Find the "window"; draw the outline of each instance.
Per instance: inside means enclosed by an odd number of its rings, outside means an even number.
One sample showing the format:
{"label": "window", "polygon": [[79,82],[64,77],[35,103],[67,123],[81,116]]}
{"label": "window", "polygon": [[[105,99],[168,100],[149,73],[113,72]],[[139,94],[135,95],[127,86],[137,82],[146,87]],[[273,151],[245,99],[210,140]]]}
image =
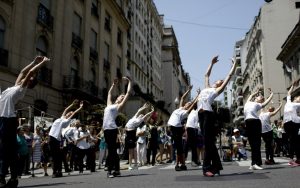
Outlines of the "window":
{"label": "window", "polygon": [[6,25],[5,27],[5,23],[2,17],[0,15],[0,48],[4,48],[4,43],[5,29]]}
{"label": "window", "polygon": [[78,88],[79,86],[79,61],[77,57],[75,57],[72,59],[71,66],[71,87],[73,87]]}
{"label": "window", "polygon": [[42,37],[39,37],[37,43],[36,50],[38,55],[47,56],[47,54],[48,44],[46,39],[43,35]]}
{"label": "window", "polygon": [[[36,54],[43,56],[47,56],[48,54],[48,44],[47,40],[44,36],[40,36],[42,37],[39,37],[36,45]],[[52,81],[52,70],[48,68],[45,66],[43,66],[38,73],[38,79],[43,82],[47,84],[51,85]]]}
{"label": "window", "polygon": [[122,46],[122,37],[123,39],[122,35],[123,35],[121,30],[118,28],[117,37],[117,44],[121,46]]}
{"label": "window", "polygon": [[104,59],[108,61],[109,59],[110,52],[109,49],[109,44],[105,43],[104,54]]}
{"label": "window", "polygon": [[92,0],[91,14],[97,17],[99,17],[98,10],[98,0]]}
{"label": "window", "polygon": [[90,42],[90,47],[95,50],[97,49],[97,33],[92,29],[91,28]]}
{"label": "window", "polygon": [[47,27],[51,32],[53,28],[53,17],[51,16],[50,7],[51,7],[50,0],[40,0],[40,3],[38,9],[37,22],[43,26]]}
{"label": "window", "polygon": [[73,33],[77,35],[77,36],[81,36],[81,30],[82,18],[76,13],[74,13],[73,20]]}
{"label": "window", "polygon": [[104,27],[106,31],[110,32],[111,30],[111,16],[106,12],[105,18],[105,22],[104,25],[105,23]]}

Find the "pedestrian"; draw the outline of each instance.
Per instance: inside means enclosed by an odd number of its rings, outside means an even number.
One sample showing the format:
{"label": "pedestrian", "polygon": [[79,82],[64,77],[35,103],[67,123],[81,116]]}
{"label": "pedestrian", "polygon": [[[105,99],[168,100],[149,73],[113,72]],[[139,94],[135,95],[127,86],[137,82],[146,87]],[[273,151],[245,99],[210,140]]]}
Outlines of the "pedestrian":
{"label": "pedestrian", "polygon": [[71,120],[75,114],[81,110],[83,106],[83,102],[80,103],[80,107],[78,108],[74,111],[70,111],[72,107],[76,106],[77,105],[79,101],[78,100],[74,100],[72,104],[67,107],[62,114],[61,117],[55,120],[52,125],[49,134],[50,137],[49,142],[50,150],[53,164],[52,165],[53,172],[52,176],[53,178],[62,177],[62,162],[63,154],[61,148],[62,133],[62,129],[68,127],[71,122]]}
{"label": "pedestrian", "polygon": [[[300,118],[297,113],[300,109],[300,96],[295,96],[292,101],[291,96],[291,95],[295,85],[298,84],[298,81],[293,83],[289,90],[287,94],[287,101],[284,108],[284,117],[283,121],[284,125],[284,129],[289,139],[290,144],[289,147],[289,156],[290,160],[288,164],[291,166],[299,166],[300,164],[300,137],[299,133],[300,123]],[[296,160],[294,160],[294,156],[296,153]]]}
{"label": "pedestrian", "polygon": [[36,162],[37,164],[37,168],[39,164],[40,166],[42,151],[41,146],[42,140],[42,136],[41,127],[37,126],[35,130],[35,131],[32,144],[32,152],[33,150],[32,156],[33,154],[32,159],[32,168],[34,168]]}
{"label": "pedestrian", "polygon": [[171,128],[173,140],[174,140],[177,153],[176,154],[176,162],[175,169],[176,171],[187,170],[187,168],[185,164],[185,158],[183,142],[182,136],[183,138],[184,128],[183,123],[186,118],[193,108],[197,100],[198,95],[193,101],[184,103],[184,101],[188,94],[191,90],[193,86],[189,86],[188,90],[183,94],[180,100],[179,107],[175,110],[172,113],[168,121],[168,124]]}
{"label": "pedestrian", "polygon": [[21,177],[22,175],[22,173],[24,169],[25,163],[27,159],[27,154],[28,156],[29,150],[27,144],[27,142],[24,135],[24,128],[23,126],[19,126],[17,129],[17,145],[18,161],[17,159],[18,176]]}
{"label": "pedestrian", "polygon": [[[273,96],[273,92],[269,89],[270,93],[270,95],[266,101],[262,95],[256,96],[260,91],[261,90],[258,90],[250,95],[247,100],[245,104],[244,109],[246,128],[248,139],[251,149],[251,161],[252,159],[251,165],[249,169],[254,170],[262,170],[263,168],[261,167],[262,163],[261,152],[260,147],[261,149],[261,138],[262,126],[261,122],[259,118],[258,111],[265,107],[271,100]],[[255,99],[253,102],[252,100],[256,95]]]}
{"label": "pedestrian", "polygon": [[98,142],[97,131],[97,130],[93,123],[92,126],[89,126],[90,138],[89,136],[88,140],[90,147],[88,153],[88,158],[86,159],[87,161],[87,165],[91,172],[96,172],[96,154]]}
{"label": "pedestrian", "polygon": [[215,123],[214,110],[213,112],[212,106],[214,99],[222,93],[234,72],[236,65],[237,61],[232,59],[233,64],[228,75],[225,80],[219,80],[215,82],[213,86],[210,86],[209,79],[213,65],[218,62],[218,56],[215,56],[212,60],[205,75],[205,89],[202,90],[198,98],[197,108],[198,112],[200,127],[201,125],[201,130],[204,137],[204,142],[205,150],[203,166],[203,175],[205,176],[212,177],[216,174],[220,174],[220,170],[224,170],[223,169],[218,152],[215,144],[216,140]]}
{"label": "pedestrian", "polygon": [[[151,165],[154,166],[156,161],[156,157],[158,148],[158,132],[157,119],[155,116],[151,116],[146,123],[147,125],[147,129],[146,131],[148,136],[147,137],[147,165]],[[151,157],[152,155],[152,159]]]}
{"label": "pedestrian", "polygon": [[[18,183],[17,170],[16,162],[17,158],[17,147],[16,132],[18,125],[18,123],[15,112],[15,106],[17,102],[23,98],[26,92],[26,88],[33,89],[37,82],[37,72],[44,64],[50,60],[46,57],[41,56],[37,56],[30,64],[23,68],[17,78],[14,86],[8,88],[1,93],[0,98],[0,188],[7,186],[13,187],[17,187]],[[7,173],[10,166],[11,176],[8,182],[6,183],[5,177]]]}
{"label": "pedestrian", "polygon": [[[26,123],[24,126],[23,124],[24,136],[27,144],[28,150],[28,151],[25,162],[24,167],[24,169],[23,170],[25,175],[29,175],[31,174],[30,171],[30,165],[32,161],[33,148],[32,147],[34,135],[30,130],[30,128]],[[31,167],[34,168],[34,166]]]}
{"label": "pedestrian", "polygon": [[[119,157],[117,153],[117,142],[118,128],[116,122],[116,118],[118,114],[124,106],[128,99],[131,91],[131,80],[127,77],[123,77],[124,80],[128,81],[127,91],[126,94],[122,94],[118,97],[114,103],[113,104],[112,98],[112,94],[113,90],[116,86],[118,83],[118,79],[115,79],[111,87],[108,92],[107,101],[107,105],[104,111],[103,121],[103,125],[105,140],[107,144],[108,149],[108,153],[107,160],[108,170],[107,177],[112,178],[120,175],[120,162]],[[112,172],[113,170],[114,168],[114,172]]]}
{"label": "pedestrian", "polygon": [[[100,141],[99,144],[99,165],[98,169],[102,169],[101,168],[104,162],[104,158],[105,160],[106,161],[107,155],[108,154],[107,145],[105,141],[104,132],[103,128],[102,127],[99,133],[98,132],[98,137]],[[104,170],[107,170],[107,166],[106,164],[107,164],[105,161],[105,163],[104,167],[105,166]]]}
{"label": "pedestrian", "polygon": [[49,130],[48,128],[44,128],[43,133],[41,147],[42,150],[41,161],[44,172],[44,176],[48,176],[48,171],[47,173],[48,166],[50,155],[49,137]]}
{"label": "pedestrian", "polygon": [[[147,119],[148,119],[150,115],[154,112],[154,107],[149,104],[150,103],[146,103],[140,108],[139,108],[135,115],[126,123],[125,128],[126,131],[125,144],[127,146],[128,150],[129,158],[128,156],[129,161],[129,165],[128,170],[132,170],[134,168],[138,168],[137,164],[136,141],[137,141],[136,134],[136,130],[139,125]],[[143,114],[144,113],[142,112],[151,107],[151,111]],[[132,164],[132,160],[133,158],[135,162],[135,166],[133,168]]]}
{"label": "pedestrian", "polygon": [[146,124],[143,122],[142,122],[137,129],[136,134],[137,138],[138,136],[137,143],[137,156],[138,166],[142,166],[146,164],[146,156],[147,152],[146,147],[147,144],[146,143],[147,131],[146,133],[147,128]]}
{"label": "pedestrian", "polygon": [[273,129],[271,125],[271,120],[269,119],[273,116],[281,109],[282,104],[281,102],[279,106],[275,111],[275,108],[273,107],[269,107],[267,111],[262,110],[259,116],[262,126],[262,137],[265,143],[266,157],[265,164],[267,165],[271,165],[275,164],[274,157],[274,151],[273,147],[274,143],[273,134]]}

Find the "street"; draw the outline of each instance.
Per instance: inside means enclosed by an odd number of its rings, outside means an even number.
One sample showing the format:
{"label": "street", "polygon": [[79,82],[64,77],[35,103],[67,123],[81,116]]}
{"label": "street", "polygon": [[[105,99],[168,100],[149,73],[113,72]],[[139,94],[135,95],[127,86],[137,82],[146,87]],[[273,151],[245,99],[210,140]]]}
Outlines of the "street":
{"label": "street", "polygon": [[19,182],[19,187],[45,187],[50,188],[67,187],[78,188],[82,187],[86,188],[101,187],[128,187],[132,188],[153,187],[173,188],[178,187],[208,187],[212,188],[223,187],[250,187],[267,187],[274,188],[278,187],[283,188],[287,187],[291,188],[295,187],[299,187],[300,179],[300,167],[292,167],[288,166],[288,158],[280,157],[275,159],[277,163],[276,165],[263,166],[265,170],[249,170],[250,160],[244,161],[223,162],[224,169],[221,173],[221,176],[209,177],[203,177],[201,168],[197,167],[191,167],[190,163],[187,164],[188,170],[177,172],[174,169],[174,165],[170,164],[165,164],[153,166],[145,166],[141,167],[137,170],[127,171],[125,161],[121,161],[121,177],[109,178],[106,177],[106,172],[102,169],[94,173],[87,171],[80,175],[76,172],[73,172],[69,175],[65,173],[63,178],[51,178],[51,172],[49,173],[50,177],[42,177],[43,175],[41,170],[36,170],[36,177],[24,176]]}

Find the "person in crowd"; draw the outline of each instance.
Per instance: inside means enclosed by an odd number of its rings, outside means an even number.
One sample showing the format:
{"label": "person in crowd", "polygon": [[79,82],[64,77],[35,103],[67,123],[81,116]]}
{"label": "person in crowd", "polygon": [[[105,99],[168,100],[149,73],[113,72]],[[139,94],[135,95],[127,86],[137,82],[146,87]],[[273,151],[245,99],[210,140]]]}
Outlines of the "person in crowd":
{"label": "person in crowd", "polygon": [[201,160],[203,163],[204,155],[204,138],[201,131],[199,124],[198,123],[197,130],[197,139],[196,137],[197,141],[196,139],[197,152],[197,156],[198,166],[201,166],[202,162],[201,164]]}
{"label": "person in crowd", "polygon": [[83,107],[83,102],[80,102],[80,107],[75,110],[76,111],[71,111],[71,107],[72,108],[78,104],[79,102],[78,100],[74,100],[72,104],[67,107],[62,114],[60,118],[56,119],[53,123],[50,130],[49,135],[50,136],[49,141],[50,150],[52,158],[53,166],[52,165],[53,173],[52,178],[62,177],[62,158],[63,156],[61,148],[62,130],[62,129],[68,127],[71,122],[71,120],[75,114],[79,112]]}
{"label": "person in crowd", "polygon": [[213,65],[218,62],[218,56],[215,56],[209,66],[206,72],[205,77],[205,89],[202,90],[198,98],[197,108],[199,121],[204,139],[205,150],[203,166],[203,175],[208,177],[212,177],[216,174],[220,174],[220,170],[224,170],[223,169],[218,152],[215,144],[216,140],[216,134],[214,126],[214,112],[212,108],[213,103],[215,98],[221,94],[225,88],[234,72],[236,65],[236,60],[232,59],[233,64],[230,71],[225,80],[219,80],[215,82],[213,86],[210,86],[209,79]]}
{"label": "person in crowd", "polygon": [[[120,164],[119,157],[117,153],[117,142],[118,128],[116,124],[116,118],[118,114],[124,106],[128,99],[132,88],[132,84],[130,79],[127,77],[123,77],[124,80],[128,81],[127,91],[126,94],[122,94],[118,97],[114,103],[113,104],[112,98],[112,94],[113,90],[116,86],[118,83],[118,79],[115,79],[111,87],[108,92],[107,101],[107,105],[104,111],[103,124],[104,133],[106,144],[107,142],[108,154],[107,159],[108,171],[107,176],[108,178],[112,178],[120,175]],[[112,172],[113,170],[114,168],[114,172]]]}
{"label": "person in crowd", "polygon": [[[147,123],[147,143],[147,165],[151,165],[153,166],[155,165],[158,146],[158,134],[157,117],[156,117],[152,115],[148,120],[146,123]],[[151,154],[152,155],[152,159],[151,156]],[[151,158],[151,161],[150,159]]]}
{"label": "person in crowd", "polygon": [[127,145],[129,157],[129,165],[128,170],[133,170],[132,161],[133,158],[135,162],[135,166],[134,168],[138,168],[137,165],[136,140],[137,142],[136,134],[136,130],[139,125],[143,122],[150,117],[150,115],[154,112],[154,108],[155,107],[151,106],[151,111],[145,114],[143,114],[143,110],[144,111],[149,108],[150,108],[150,104],[149,103],[145,103],[141,108],[139,108],[135,115],[129,120],[125,126],[126,134],[125,140],[125,144]]}
{"label": "person in crowd", "polygon": [[41,145],[41,149],[42,153],[41,157],[41,161],[44,172],[44,176],[48,176],[48,171],[47,173],[48,166],[50,155],[49,137],[49,130],[48,128],[44,128],[43,133]]}
{"label": "person in crowd", "polygon": [[17,139],[18,151],[17,149],[18,157],[17,163],[18,171],[18,176],[21,177],[22,175],[22,174],[29,151],[28,149],[27,142],[24,135],[24,128],[23,126],[19,126],[17,129]]}
{"label": "person in crowd", "polygon": [[185,103],[184,102],[188,94],[191,90],[193,86],[189,86],[188,90],[183,94],[180,100],[179,106],[180,107],[175,110],[172,113],[168,121],[168,125],[171,126],[172,136],[175,143],[176,151],[177,151],[176,156],[176,162],[175,169],[176,171],[187,170],[187,168],[185,164],[185,157],[183,145],[183,141],[182,136],[183,138],[184,129],[183,122],[191,111],[197,101],[197,99],[198,95],[193,101]]}
{"label": "person in crowd", "polygon": [[39,126],[37,126],[35,130],[34,136],[33,138],[32,149],[33,151],[32,156],[33,154],[32,161],[33,162],[32,167],[34,168],[36,162],[38,166],[41,162],[41,160],[42,148],[41,150],[42,136],[41,127]]}
{"label": "person in crowd", "polygon": [[[283,121],[284,125],[284,129],[289,139],[290,144],[289,147],[289,156],[290,160],[288,164],[291,166],[300,166],[300,138],[299,134],[300,122],[300,118],[297,113],[300,109],[300,96],[295,96],[292,101],[292,92],[295,86],[299,84],[298,81],[293,83],[289,90],[287,94],[287,101],[284,108],[284,117]],[[294,156],[296,153],[296,160],[294,160]]]}
{"label": "person in crowd", "polygon": [[[15,107],[16,103],[24,97],[27,88],[33,89],[37,83],[37,71],[47,62],[51,60],[46,57],[37,56],[30,64],[23,68],[17,78],[13,87],[9,87],[0,94],[0,188],[7,186],[13,187],[17,187],[18,183],[17,168],[16,164],[17,156],[17,148],[16,131],[18,126],[18,122],[15,111]],[[10,181],[6,182],[5,177],[8,172],[8,168],[10,168],[11,175],[9,180]]]}
{"label": "person in crowd", "polygon": [[[273,92],[269,88],[270,94],[270,95],[266,101],[262,95],[255,96],[261,92],[258,90],[250,95],[247,100],[245,104],[244,109],[246,128],[248,139],[251,149],[251,165],[249,169],[254,170],[262,170],[263,168],[261,167],[262,163],[261,152],[260,147],[261,149],[261,138],[262,126],[261,121],[259,118],[258,111],[265,107],[271,100],[273,96]],[[251,100],[255,97],[254,101]]]}
{"label": "person in crowd", "polygon": [[282,120],[278,120],[278,122],[276,124],[276,129],[277,129],[276,133],[277,135],[275,140],[276,144],[275,150],[274,152],[276,156],[276,157],[280,157],[281,156],[281,152],[285,151],[283,149],[283,134],[284,130]]}
{"label": "person in crowd", "polygon": [[232,152],[234,153],[232,153],[234,157],[233,160],[237,160],[236,159],[240,160],[241,157],[246,157],[246,151],[244,145],[244,141],[243,143],[244,137],[240,134],[240,130],[236,128],[233,131],[233,136],[231,137],[232,147]]}
{"label": "person in crowd", "polygon": [[[98,135],[98,139],[100,140],[99,145],[99,165],[98,169],[102,169],[101,168],[104,162],[104,158],[106,160],[108,152],[107,149],[107,145],[105,141],[104,132],[102,127]],[[107,170],[107,166],[105,162],[105,165],[106,169],[104,170]]]}
{"label": "person in crowd", "polygon": [[89,127],[90,137],[89,139],[88,139],[90,147],[88,152],[87,165],[89,168],[91,172],[96,172],[96,152],[98,143],[97,130],[94,124],[93,124]]}
{"label": "person in crowd", "polygon": [[274,107],[269,107],[267,111],[262,110],[259,116],[260,120],[261,120],[262,130],[262,137],[265,143],[266,157],[265,164],[267,165],[271,165],[275,164],[274,158],[274,154],[273,143],[274,145],[273,138],[273,128],[271,125],[271,117],[274,116],[281,108],[282,104],[281,102],[279,106],[276,110]]}
{"label": "person in crowd", "polygon": [[136,134],[137,138],[137,156],[138,166],[142,166],[146,164],[146,152],[147,152],[146,148],[147,142],[146,144],[147,132],[147,127],[145,123],[143,122],[142,122],[137,129]]}
{"label": "person in crowd", "polygon": [[[165,130],[165,125],[164,127],[162,123],[159,127],[158,125],[158,146],[159,152],[156,156],[156,160],[158,163],[159,164],[163,164],[163,155],[165,152],[165,145],[167,141],[167,136]],[[159,162],[158,160],[159,158]],[[163,121],[162,122],[163,124]]]}
{"label": "person in crowd", "polygon": [[[29,175],[31,174],[30,171],[30,165],[32,161],[33,157],[32,159],[33,150],[32,145],[33,147],[33,139],[34,135],[30,130],[30,129],[29,125],[23,125],[24,132],[24,136],[27,144],[28,150],[28,151],[25,162],[24,167],[24,169],[23,170],[25,175]],[[34,168],[34,166],[31,167]]]}

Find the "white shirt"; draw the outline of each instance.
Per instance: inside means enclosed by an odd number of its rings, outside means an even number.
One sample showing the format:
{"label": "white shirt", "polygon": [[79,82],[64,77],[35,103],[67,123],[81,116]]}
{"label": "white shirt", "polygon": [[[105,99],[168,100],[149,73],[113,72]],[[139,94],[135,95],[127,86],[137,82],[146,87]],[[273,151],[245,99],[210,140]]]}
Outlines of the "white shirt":
{"label": "white shirt", "polygon": [[194,128],[198,128],[198,111],[196,110],[192,110],[188,116],[187,120],[186,127]]}
{"label": "white shirt", "polygon": [[15,110],[15,105],[19,100],[23,98],[25,94],[27,89],[22,87],[20,86],[22,85],[15,85],[17,86],[10,87],[3,91],[0,96],[0,117],[4,117],[8,118],[12,117],[16,117]]}
{"label": "white shirt", "polygon": [[118,114],[117,105],[118,104],[112,104],[114,105],[109,105],[105,108],[104,112],[103,123],[103,128],[104,130],[109,129],[117,129],[117,124],[116,126],[115,120]]}
{"label": "white shirt", "polygon": [[67,119],[63,117],[56,119],[53,123],[50,130],[49,135],[55,138],[59,141],[61,141],[62,131],[62,129],[67,127],[70,124],[71,120],[72,119]]}
{"label": "white shirt", "polygon": [[245,120],[250,119],[259,119],[258,114],[257,114],[260,109],[261,111],[262,105],[263,104],[259,103],[250,101],[251,102],[247,102],[244,107]]}
{"label": "white shirt", "polygon": [[180,108],[179,108],[173,111],[168,121],[168,125],[176,127],[182,127],[182,123],[181,123],[188,114],[186,109],[185,111],[182,107]]}
{"label": "white shirt", "polygon": [[75,127],[71,127],[67,130],[66,131],[64,135],[69,142],[71,141],[75,141],[75,133],[77,130],[77,128]]}
{"label": "white shirt", "polygon": [[218,96],[218,94],[216,90],[216,88],[206,88],[201,91],[199,96],[198,99],[197,106],[197,110],[211,111],[212,112],[213,110],[211,105],[216,97]]}
{"label": "white shirt", "polygon": [[270,117],[270,112],[261,112],[259,116],[260,119],[262,124],[262,133],[266,133],[267,132],[272,131],[271,120],[270,122],[271,115]]}
{"label": "white shirt", "polygon": [[138,127],[137,130],[136,134],[138,135],[140,132],[144,132],[145,134],[142,136],[138,136],[138,138],[137,143],[141,144],[145,144],[146,142],[146,136],[147,138],[146,131],[147,128],[145,124],[143,127]]}
{"label": "white shirt", "polygon": [[125,126],[126,130],[134,130],[143,122],[143,118],[141,117],[137,117],[135,116],[133,117],[127,122]]}
{"label": "white shirt", "polygon": [[284,114],[283,123],[285,123],[291,121],[295,123],[300,123],[300,118],[297,114],[297,112],[300,108],[300,103],[292,102],[291,101],[291,96],[287,96],[287,103],[285,105],[284,110]]}
{"label": "white shirt", "polygon": [[[90,139],[88,138],[84,139],[83,139],[77,142],[76,145],[79,149],[89,149],[90,147],[90,145],[87,139]],[[75,140],[79,140],[77,139],[84,137],[84,136],[88,136],[91,134],[86,130],[87,131],[77,130],[75,133],[74,138],[75,136]]]}

